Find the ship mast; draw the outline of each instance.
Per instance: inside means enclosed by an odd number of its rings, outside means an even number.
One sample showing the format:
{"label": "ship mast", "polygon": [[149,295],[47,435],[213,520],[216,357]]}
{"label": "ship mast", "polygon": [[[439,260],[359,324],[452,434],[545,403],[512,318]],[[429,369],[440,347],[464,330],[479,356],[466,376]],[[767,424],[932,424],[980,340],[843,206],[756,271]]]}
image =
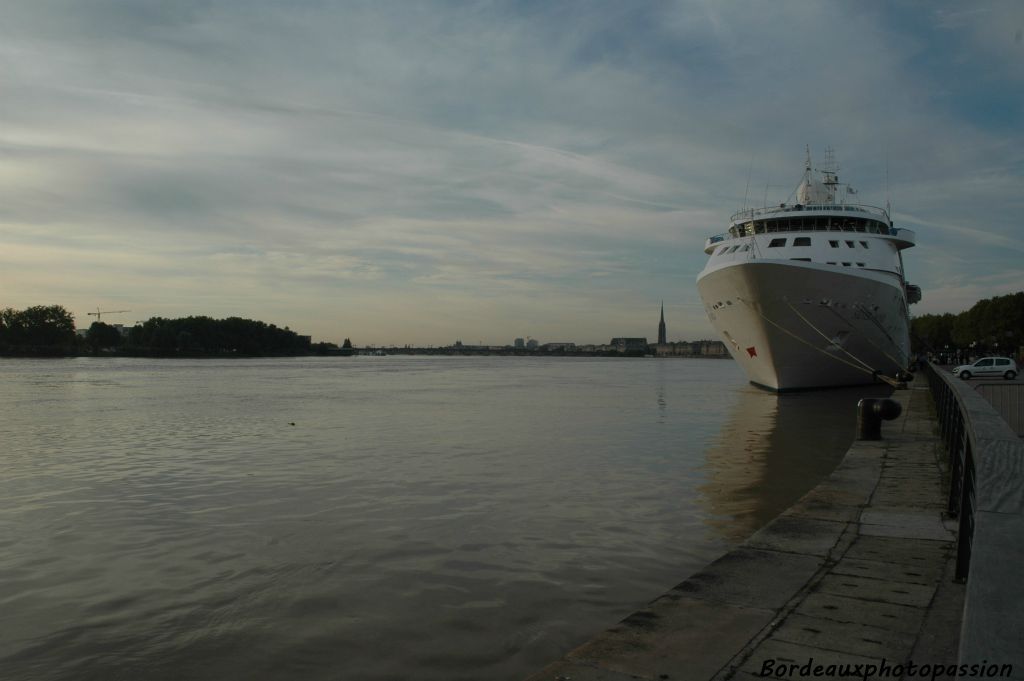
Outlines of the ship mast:
{"label": "ship mast", "polygon": [[836,190],[839,183],[838,176],[838,168],[835,161],[835,156],[833,147],[827,146],[825,150],[825,160],[821,172],[823,176],[823,183],[827,190],[829,202],[835,204]]}
{"label": "ship mast", "polygon": [[[809,145],[805,145],[805,151],[806,155],[805,162],[805,171],[802,180],[801,186],[808,187],[812,186],[812,160]],[[799,194],[798,196],[798,202],[800,199]]]}

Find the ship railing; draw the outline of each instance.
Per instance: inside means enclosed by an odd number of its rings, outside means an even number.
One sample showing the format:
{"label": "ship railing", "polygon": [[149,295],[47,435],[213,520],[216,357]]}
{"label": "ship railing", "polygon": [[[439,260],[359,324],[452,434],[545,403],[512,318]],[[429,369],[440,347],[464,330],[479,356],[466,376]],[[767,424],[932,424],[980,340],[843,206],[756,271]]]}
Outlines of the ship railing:
{"label": "ship railing", "polygon": [[731,216],[730,222],[742,221],[764,216],[795,212],[864,213],[882,218],[887,224],[890,220],[888,212],[883,208],[867,204],[781,204],[777,206],[768,207],[752,208],[739,211]]}
{"label": "ship railing", "polygon": [[946,513],[958,523],[955,578],[967,583],[959,655],[959,659],[1014,659],[1019,653],[1019,611],[1024,602],[1024,580],[1019,580],[1019,569],[1024,559],[1024,443],[981,394],[966,382],[929,363],[926,369],[936,411],[941,439],[948,455],[949,491]]}
{"label": "ship railing", "polygon": [[[759,231],[755,232],[744,224],[734,228],[735,232],[725,232],[708,237],[705,242],[705,251],[712,248],[718,243],[738,238],[748,237],[756,234],[768,233],[773,234],[777,233],[781,234],[793,232],[848,232],[865,233],[845,226],[826,229],[784,229],[777,232],[773,230],[766,232]],[[896,241],[912,246],[916,240],[916,232],[907,228],[900,228],[890,227],[888,234],[879,234],[879,236],[895,237]]]}

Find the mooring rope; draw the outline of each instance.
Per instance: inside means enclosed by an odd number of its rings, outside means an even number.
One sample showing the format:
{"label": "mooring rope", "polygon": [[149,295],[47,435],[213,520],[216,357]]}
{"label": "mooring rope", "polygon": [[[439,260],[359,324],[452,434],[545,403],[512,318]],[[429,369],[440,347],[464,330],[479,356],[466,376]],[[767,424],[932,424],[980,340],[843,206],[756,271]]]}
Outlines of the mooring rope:
{"label": "mooring rope", "polygon": [[[895,364],[899,366],[904,363],[890,354],[884,349],[875,344],[867,335],[861,333],[862,338],[873,347]],[[830,305],[826,307],[842,322],[852,331],[858,333],[857,327],[842,315]],[[828,340],[831,340],[793,307],[787,299],[787,303],[795,313],[817,332]],[[866,366],[870,366],[841,347],[848,355]],[[884,328],[879,327],[882,332],[891,341],[895,344],[895,340],[885,332]]]}
{"label": "mooring rope", "polygon": [[[896,388],[901,386],[900,382],[873,369],[866,363],[844,350],[845,353],[861,364],[859,365],[844,359],[817,346],[787,329],[780,324],[769,318],[743,298],[737,298],[767,322],[787,335],[825,356],[859,371],[862,371]],[[791,308],[810,326],[817,331],[817,329],[789,304]],[[828,337],[824,336],[826,340],[832,341]]]}
{"label": "mooring rope", "polygon": [[[854,355],[833,340],[818,328],[796,309],[788,299],[785,299],[787,304],[795,314],[817,333],[834,345],[845,354],[861,364],[874,375],[896,388],[900,382],[897,379],[891,378],[876,370],[872,370],[870,365]],[[856,333],[856,328],[830,305],[825,306],[852,330]],[[898,366],[901,365],[899,361],[877,346],[868,338],[864,336],[865,340]]]}
{"label": "mooring rope", "polygon": [[869,371],[874,371],[871,367],[871,365],[852,354],[819,329],[795,308],[788,299],[784,299],[792,311],[814,331],[828,341],[838,349],[851,358],[865,367]]}
{"label": "mooring rope", "polygon": [[[855,304],[882,333],[895,347],[897,344],[895,340],[886,330],[873,314],[868,310],[864,304],[860,303]],[[899,366],[908,364],[908,357],[901,361],[889,355],[882,349],[875,346],[878,349],[891,360]]]}
{"label": "mooring rope", "polygon": [[876,375],[876,371],[854,364],[824,350],[795,334],[769,318],[740,297],[740,300],[767,322],[789,336],[818,352],[834,360],[847,365],[853,368],[872,375]]}

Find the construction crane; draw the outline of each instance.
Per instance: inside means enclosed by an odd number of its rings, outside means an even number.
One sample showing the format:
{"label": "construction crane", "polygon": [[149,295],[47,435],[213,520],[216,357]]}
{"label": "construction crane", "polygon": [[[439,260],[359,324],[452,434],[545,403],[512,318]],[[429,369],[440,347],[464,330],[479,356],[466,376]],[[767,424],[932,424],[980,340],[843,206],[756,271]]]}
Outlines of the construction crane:
{"label": "construction crane", "polygon": [[110,314],[119,313],[130,312],[130,310],[115,310],[101,311],[98,306],[96,312],[90,312],[86,315],[97,317],[97,322],[101,322],[101,314]]}

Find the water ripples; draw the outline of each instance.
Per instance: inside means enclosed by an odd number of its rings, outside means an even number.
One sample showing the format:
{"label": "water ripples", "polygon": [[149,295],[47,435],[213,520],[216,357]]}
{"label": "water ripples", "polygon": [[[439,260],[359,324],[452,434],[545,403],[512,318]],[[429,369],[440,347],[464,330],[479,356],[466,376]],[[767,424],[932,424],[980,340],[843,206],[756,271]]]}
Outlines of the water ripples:
{"label": "water ripples", "polygon": [[[5,678],[32,679],[516,679],[536,669],[683,578],[736,541],[729,519],[754,514],[764,499],[744,499],[760,478],[764,451],[737,463],[721,433],[737,406],[769,414],[777,398],[749,396],[732,362],[491,358],[329,358],[292,360],[183,361],[131,360],[2,360],[5,381],[0,523],[0,663]],[[754,429],[770,436],[772,418]]]}

